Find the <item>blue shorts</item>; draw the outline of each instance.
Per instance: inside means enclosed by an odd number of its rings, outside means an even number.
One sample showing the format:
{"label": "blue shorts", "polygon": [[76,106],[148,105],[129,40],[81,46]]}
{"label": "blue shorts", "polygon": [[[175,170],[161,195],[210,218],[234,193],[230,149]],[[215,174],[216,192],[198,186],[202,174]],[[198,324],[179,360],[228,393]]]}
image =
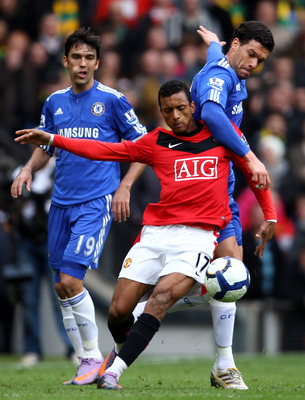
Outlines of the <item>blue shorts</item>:
{"label": "blue shorts", "polygon": [[235,201],[231,195],[229,199],[229,204],[232,214],[232,218],[228,225],[222,230],[220,231],[220,235],[217,241],[219,243],[229,237],[235,236],[238,244],[240,246],[242,246],[242,228],[240,220],[239,209],[238,205]]}
{"label": "blue shorts", "polygon": [[106,195],[106,196],[84,203],[73,206],[65,207],[61,207],[52,203],[49,212],[48,235],[49,259],[49,266],[55,270],[56,274],[56,281],[58,281],[59,273],[62,272],[80,279],[83,279],[88,268],[93,269],[97,269],[99,260],[113,217],[111,210],[112,199],[112,195]]}

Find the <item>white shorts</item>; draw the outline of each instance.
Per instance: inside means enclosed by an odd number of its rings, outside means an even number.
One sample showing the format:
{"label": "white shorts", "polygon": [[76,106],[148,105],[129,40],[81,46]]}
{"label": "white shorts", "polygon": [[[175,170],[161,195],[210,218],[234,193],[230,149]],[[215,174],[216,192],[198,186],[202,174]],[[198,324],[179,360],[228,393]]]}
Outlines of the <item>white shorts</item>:
{"label": "white shorts", "polygon": [[180,273],[190,277],[202,284],[204,281],[205,270],[213,257],[217,242],[217,232],[212,230],[210,231],[195,227],[191,227],[183,225],[170,225],[166,226],[144,226],[141,233],[140,241],[133,246],[124,259],[119,278],[124,278],[150,285],[156,285],[160,277],[173,273]]}

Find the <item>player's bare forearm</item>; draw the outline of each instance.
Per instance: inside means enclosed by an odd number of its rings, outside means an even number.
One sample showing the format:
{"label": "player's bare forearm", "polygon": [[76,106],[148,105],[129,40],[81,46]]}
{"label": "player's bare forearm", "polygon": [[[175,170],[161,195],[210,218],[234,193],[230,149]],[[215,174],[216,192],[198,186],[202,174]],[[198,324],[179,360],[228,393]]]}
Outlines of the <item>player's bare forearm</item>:
{"label": "player's bare forearm", "polygon": [[114,216],[114,220],[119,222],[126,221],[130,214],[130,192],[131,188],[134,183],[142,173],[146,165],[139,163],[132,163],[129,169],[122,180],[113,198],[112,211]]}
{"label": "player's bare forearm", "polygon": [[48,144],[51,136],[50,133],[37,129],[22,129],[24,130],[19,130],[15,132],[18,137],[14,139],[16,143],[17,142],[23,145],[25,144],[29,144],[46,145]]}
{"label": "player's bare forearm", "polygon": [[258,257],[262,258],[266,244],[273,236],[276,225],[276,222],[270,221],[264,221],[260,227],[260,228],[256,235],[255,235],[257,239],[261,238],[261,244],[256,247],[255,252],[254,254],[260,256]]}
{"label": "player's bare forearm", "polygon": [[222,46],[223,46],[227,43],[224,41],[220,41],[216,33],[213,32],[208,30],[202,26],[200,25],[198,30],[197,31],[197,32],[201,37],[204,43],[208,46],[209,46],[212,41],[214,41],[218,43]]}

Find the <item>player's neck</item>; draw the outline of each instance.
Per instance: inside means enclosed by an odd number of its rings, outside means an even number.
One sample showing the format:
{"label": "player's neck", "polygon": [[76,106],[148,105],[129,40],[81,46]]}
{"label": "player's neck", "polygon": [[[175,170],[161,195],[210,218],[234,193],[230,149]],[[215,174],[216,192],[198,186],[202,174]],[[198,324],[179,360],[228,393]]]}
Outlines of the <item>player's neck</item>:
{"label": "player's neck", "polygon": [[94,83],[94,79],[91,80],[85,84],[78,84],[74,82],[72,82],[72,89],[74,94],[79,94],[84,92],[87,91],[93,87]]}

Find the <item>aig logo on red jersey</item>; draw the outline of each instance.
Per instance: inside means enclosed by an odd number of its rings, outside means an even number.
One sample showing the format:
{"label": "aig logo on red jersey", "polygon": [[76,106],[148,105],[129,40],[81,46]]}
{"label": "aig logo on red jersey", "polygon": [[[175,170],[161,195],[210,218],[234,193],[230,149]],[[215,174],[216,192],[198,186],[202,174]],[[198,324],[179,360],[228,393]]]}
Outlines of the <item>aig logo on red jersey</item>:
{"label": "aig logo on red jersey", "polygon": [[189,180],[200,179],[217,179],[217,171],[218,157],[195,157],[193,158],[181,159],[175,161],[175,181]]}

